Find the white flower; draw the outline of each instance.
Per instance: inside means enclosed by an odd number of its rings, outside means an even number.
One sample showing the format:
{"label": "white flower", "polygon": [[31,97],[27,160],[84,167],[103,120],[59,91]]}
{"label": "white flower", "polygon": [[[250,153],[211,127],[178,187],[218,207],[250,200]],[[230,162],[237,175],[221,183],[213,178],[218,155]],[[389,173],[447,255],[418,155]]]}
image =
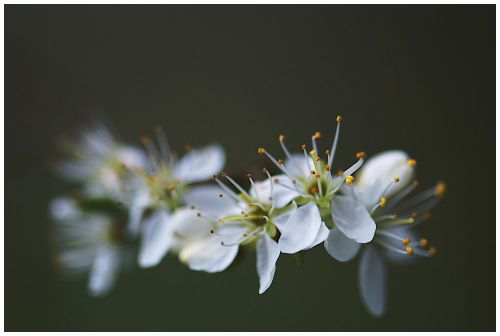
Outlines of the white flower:
{"label": "white flower", "polygon": [[[140,224],[143,223],[142,230],[142,236],[139,253],[139,263],[141,267],[151,267],[157,265],[172,246],[174,242],[174,230],[178,215],[174,211],[185,204],[184,197],[189,190],[189,184],[209,179],[212,175],[219,172],[224,165],[225,157],[223,149],[217,145],[210,145],[201,149],[189,149],[188,153],[179,159],[169,151],[169,147],[165,136],[162,130],[157,127],[158,149],[149,138],[142,138],[150,159],[148,166],[145,170],[136,171],[137,174],[143,177],[142,182],[137,186],[130,203],[130,211],[131,221],[129,227],[129,231],[134,234],[140,231]],[[143,218],[144,211],[149,208],[154,211],[148,218]]]}
{"label": "white flower", "polygon": [[[350,260],[355,257],[361,247],[360,243],[368,243],[361,257],[359,277],[360,292],[364,303],[372,314],[379,316],[384,313],[386,304],[386,276],[385,267],[380,251],[392,259],[400,259],[412,255],[429,256],[436,252],[434,247],[427,249],[428,243],[426,239],[418,240],[410,229],[425,219],[427,211],[436,205],[445,190],[445,185],[441,183],[408,201],[403,200],[416,188],[416,183],[412,181],[416,162],[400,151],[388,151],[375,156],[361,169],[357,182],[343,188],[344,195],[334,197],[332,204],[332,215],[335,226],[330,232],[324,244],[328,253],[336,259],[343,262]],[[367,177],[373,180],[367,181]]]}
{"label": "white flower", "polygon": [[56,222],[56,236],[58,244],[58,261],[68,276],[84,276],[88,274],[88,289],[91,295],[96,296],[104,295],[110,291],[115,283],[119,272],[123,266],[125,249],[121,241],[121,230],[110,217],[100,214],[83,213],[73,199],[66,197],[60,197],[51,202],[50,209],[51,216]]}
{"label": "white flower", "polygon": [[[252,187],[248,193],[228,175],[223,173],[224,177],[241,192],[235,193],[214,176],[214,179],[220,186],[205,186],[203,190],[193,188],[191,193],[186,194],[186,201],[196,209],[199,222],[198,228],[202,228],[199,235],[193,234],[194,230],[190,229],[190,234],[180,232],[180,236],[191,237],[184,242],[180,252],[181,260],[187,263],[190,268],[211,272],[224,270],[231,263],[237,253],[239,245],[255,244],[257,252],[257,269],[260,283],[259,290],[260,294],[267,290],[271,284],[274,276],[275,266],[280,253],[293,253],[313,247],[326,239],[328,230],[322,221],[317,207],[313,203],[298,207],[294,202],[285,207],[290,201],[288,194],[283,192],[283,186],[275,184],[267,171],[268,180],[260,182],[255,182],[249,177]],[[278,242],[274,241],[278,230],[281,234]],[[192,217],[190,221],[194,225]]]}
{"label": "white flower", "polygon": [[80,139],[76,142],[68,142],[66,148],[70,157],[60,162],[57,168],[62,175],[75,182],[84,183],[85,192],[92,197],[106,197],[121,198],[124,189],[126,189],[129,176],[123,166],[136,169],[145,167],[145,155],[140,149],[119,143],[108,129],[102,124],[97,124],[82,133]]}

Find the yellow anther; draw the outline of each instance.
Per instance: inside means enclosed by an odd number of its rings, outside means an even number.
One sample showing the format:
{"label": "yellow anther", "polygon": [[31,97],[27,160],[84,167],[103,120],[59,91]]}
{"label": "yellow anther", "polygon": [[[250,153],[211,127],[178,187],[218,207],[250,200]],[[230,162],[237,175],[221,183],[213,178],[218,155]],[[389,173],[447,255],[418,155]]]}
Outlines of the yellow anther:
{"label": "yellow anther", "polygon": [[406,246],[411,242],[411,238],[409,237],[405,237],[407,238],[403,239],[402,243],[405,247]]}
{"label": "yellow anther", "polygon": [[414,188],[418,187],[419,183],[417,180],[414,180],[412,184],[412,185]]}
{"label": "yellow anther", "polygon": [[281,142],[285,140],[285,135],[281,134],[280,136],[279,134],[279,141]]}
{"label": "yellow anther", "polygon": [[320,157],[316,157],[315,160],[316,161],[318,162],[322,159]]}
{"label": "yellow anther", "polygon": [[292,179],[292,184],[296,184],[296,180],[294,179]]}
{"label": "yellow anther", "polygon": [[443,182],[439,182],[436,186],[435,190],[435,194],[439,197],[443,197],[447,189],[447,187],[445,183]]}
{"label": "yellow anther", "polygon": [[380,206],[383,207],[387,204],[387,199],[384,197],[382,197],[380,201]]}
{"label": "yellow anther", "polygon": [[363,159],[366,158],[366,153],[361,151],[362,152],[357,152],[356,154],[356,158],[360,159],[363,158]]}
{"label": "yellow anther", "polygon": [[414,254],[414,250],[413,247],[408,247],[410,246],[406,247],[406,253],[411,256],[412,255]]}
{"label": "yellow anther", "polygon": [[278,159],[278,163],[282,165],[284,165],[284,160],[280,159]]}
{"label": "yellow anther", "polygon": [[315,150],[311,150],[309,153],[310,155],[314,157],[316,153]]}
{"label": "yellow anther", "polygon": [[336,121],[339,122],[344,118],[340,115],[339,114],[336,118]]}
{"label": "yellow anther", "polygon": [[202,215],[199,211],[197,214],[197,217],[201,217]]}
{"label": "yellow anther", "polygon": [[313,170],[310,171],[311,175],[315,175],[317,173]]}
{"label": "yellow anther", "polygon": [[224,178],[225,177],[227,176],[227,173],[224,171],[222,171],[221,174]]}
{"label": "yellow anther", "polygon": [[400,179],[399,177],[395,177],[394,180],[395,183],[397,183],[401,180]]}
{"label": "yellow anther", "polygon": [[316,178],[320,178],[321,177],[320,174],[316,173],[315,176]]}
{"label": "yellow anther", "polygon": [[415,220],[415,219],[411,217],[408,219],[408,223],[410,224],[414,222]]}
{"label": "yellow anther", "polygon": [[258,149],[258,153],[260,154],[264,154],[265,153],[265,149],[263,147],[259,147]]}
{"label": "yellow anther", "polygon": [[337,171],[336,175],[338,176],[342,176],[344,173],[344,171],[342,170],[338,170],[340,171]]}
{"label": "yellow anther", "polygon": [[273,181],[274,183],[278,183],[281,181],[277,178],[274,178]]}
{"label": "yellow anther", "polygon": [[302,144],[301,147],[303,150],[306,150],[306,145],[304,144]]}
{"label": "yellow anther", "polygon": [[346,183],[349,184],[349,185],[353,183],[354,179],[354,177],[352,176],[347,176],[345,180]]}
{"label": "yellow anther", "polygon": [[417,163],[417,161],[413,159],[409,159],[407,162],[407,165],[410,167],[415,167]]}
{"label": "yellow anther", "polygon": [[330,150],[326,149],[328,150],[325,150],[325,154],[328,155],[330,155]]}
{"label": "yellow anther", "polygon": [[424,238],[422,238],[421,240],[420,238],[419,245],[422,247],[426,247],[428,244],[428,240]]}
{"label": "yellow anther", "polygon": [[316,131],[314,135],[315,138],[317,139],[321,138],[321,132],[320,131]]}
{"label": "yellow anther", "polygon": [[437,248],[433,246],[431,246],[428,251],[431,256],[435,255],[437,252]]}
{"label": "yellow anther", "polygon": [[326,167],[324,167],[326,171],[330,171],[330,167],[327,163],[327,165],[324,166]]}

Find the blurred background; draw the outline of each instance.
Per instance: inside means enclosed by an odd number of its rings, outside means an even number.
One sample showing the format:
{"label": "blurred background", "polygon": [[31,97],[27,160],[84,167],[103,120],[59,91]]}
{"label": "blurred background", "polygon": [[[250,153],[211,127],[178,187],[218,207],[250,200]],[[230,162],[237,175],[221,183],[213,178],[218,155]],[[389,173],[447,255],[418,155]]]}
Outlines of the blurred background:
{"label": "blurred background", "polygon": [[[401,330],[495,330],[495,143],[495,6],[69,6],[5,5],[5,327],[7,331],[160,330],[280,331]],[[163,125],[173,146],[180,151],[187,142],[195,146],[218,140],[228,152],[227,168],[234,173],[267,163],[255,151],[261,145],[278,154],[277,134],[286,133],[288,146],[296,148],[318,130],[323,131],[322,147],[330,146],[337,114],[344,115],[336,170],[351,165],[355,151],[364,150],[369,155],[387,149],[402,148],[418,160],[418,178],[426,187],[443,178],[448,184],[447,196],[420,231],[439,247],[439,255],[411,266],[389,268],[389,303],[386,317],[373,319],[362,306],[357,289],[357,261],[345,264],[334,261],[322,247],[310,251],[299,268],[290,255],[281,255],[273,285],[267,293],[259,296],[254,253],[227,272],[212,274],[190,271],[169,255],[158,268],[123,273],[111,295],[98,299],[87,297],[85,281],[64,282],[54,262],[47,206],[52,198],[72,188],[53,173],[49,164],[61,134],[72,135],[96,116],[112,122],[124,141],[137,144],[141,135],[152,132],[154,125]]]}

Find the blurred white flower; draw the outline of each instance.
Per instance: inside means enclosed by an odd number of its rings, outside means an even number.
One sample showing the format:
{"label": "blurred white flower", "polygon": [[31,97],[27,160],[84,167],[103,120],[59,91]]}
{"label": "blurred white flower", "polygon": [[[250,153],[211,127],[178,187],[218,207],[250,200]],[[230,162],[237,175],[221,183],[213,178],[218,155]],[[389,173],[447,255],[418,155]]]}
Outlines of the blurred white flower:
{"label": "blurred white flower", "polygon": [[92,214],[81,211],[75,200],[67,197],[59,197],[52,201],[50,207],[50,213],[56,224],[56,239],[58,246],[57,259],[66,275],[79,277],[88,275],[88,290],[91,295],[98,296],[108,293],[115,284],[118,274],[123,266],[124,258],[124,247],[121,241],[122,234],[120,229],[110,217],[100,214]]}
{"label": "blurred white flower", "polygon": [[403,201],[415,188],[416,184],[413,180],[415,160],[410,159],[403,151],[388,151],[377,155],[367,161],[355,183],[344,186],[343,195],[335,197],[332,203],[332,215],[335,226],[330,232],[325,242],[325,247],[329,254],[338,260],[343,262],[353,259],[358,252],[362,243],[368,243],[362,255],[360,264],[359,281],[361,296],[365,305],[372,314],[378,316],[384,314],[386,303],[386,277],[385,266],[380,254],[380,249],[392,259],[414,255],[429,256],[436,252],[435,247],[428,248],[427,239],[418,240],[409,229],[426,219],[428,210],[435,206],[445,191],[445,187],[442,183],[407,201]]}
{"label": "blurred white flower", "polygon": [[106,197],[121,198],[126,187],[127,179],[133,176],[128,175],[124,167],[135,168],[133,169],[143,168],[145,164],[145,155],[143,151],[138,148],[124,145],[117,141],[110,131],[102,124],[98,123],[93,126],[82,133],[79,139],[75,142],[70,141],[65,143],[65,149],[68,153],[68,157],[60,162],[57,168],[60,173],[67,178],[78,183],[82,183],[87,194],[92,197]]}
{"label": "blurred white flower", "polygon": [[[185,194],[189,190],[190,184],[209,179],[214,174],[219,173],[225,162],[225,153],[220,145],[210,145],[201,149],[189,148],[189,152],[179,159],[170,151],[165,135],[161,129],[157,127],[156,132],[158,140],[158,147],[148,138],[144,136],[143,141],[149,157],[148,166],[143,170],[135,170],[136,174],[142,177],[141,183],[137,184],[130,203],[131,219],[128,232],[135,234],[141,231],[142,235],[139,253],[139,263],[141,267],[151,267],[158,264],[171,247],[174,241],[173,235],[177,219],[176,210],[185,204],[184,198]],[[153,211],[149,217],[143,218],[144,211],[149,208]]]}

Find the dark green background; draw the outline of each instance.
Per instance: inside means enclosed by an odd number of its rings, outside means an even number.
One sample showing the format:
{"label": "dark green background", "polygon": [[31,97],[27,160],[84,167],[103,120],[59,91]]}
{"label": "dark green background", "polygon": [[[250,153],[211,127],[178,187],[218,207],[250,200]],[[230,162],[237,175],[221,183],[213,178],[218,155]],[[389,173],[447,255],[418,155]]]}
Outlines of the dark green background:
{"label": "dark green background", "polygon": [[[5,328],[9,330],[324,330],[495,330],[495,125],[495,6],[26,6],[6,5],[5,10],[5,165]],[[214,275],[189,271],[170,255],[160,267],[125,274],[109,297],[94,300],[85,295],[85,282],[63,283],[51,259],[50,230],[46,207],[51,198],[70,189],[47,168],[59,134],[72,134],[92,116],[107,116],[125,140],[135,142],[158,123],[164,126],[172,143],[180,150],[186,142],[198,146],[217,139],[225,145],[229,157],[227,165],[231,172],[241,172],[264,162],[255,151],[259,144],[278,154],[277,134],[285,132],[290,146],[297,149],[317,128],[324,133],[325,147],[331,143],[337,113],[345,115],[336,169],[348,166],[359,149],[371,154],[386,149],[403,148],[418,160],[418,176],[425,186],[444,178],[450,189],[443,203],[434,212],[432,220],[419,228],[439,247],[440,254],[409,267],[390,267],[390,295],[387,315],[379,320],[368,316],[359,299],[357,289],[357,261],[340,265],[319,246],[307,255],[303,267],[297,267],[289,255],[280,257],[273,286],[260,297],[253,253],[236,268]]]}

